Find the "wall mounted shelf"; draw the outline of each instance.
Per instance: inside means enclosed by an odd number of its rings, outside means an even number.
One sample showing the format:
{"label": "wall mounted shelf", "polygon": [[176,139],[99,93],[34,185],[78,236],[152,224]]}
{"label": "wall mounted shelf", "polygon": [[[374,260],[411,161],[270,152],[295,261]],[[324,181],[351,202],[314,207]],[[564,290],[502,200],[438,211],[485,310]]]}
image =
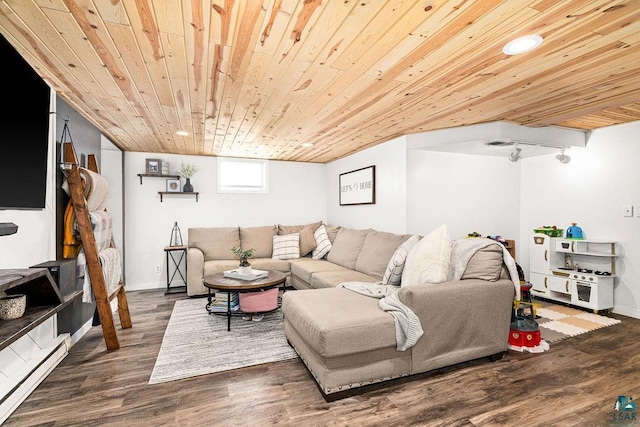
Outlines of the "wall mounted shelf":
{"label": "wall mounted shelf", "polygon": [[165,192],[159,191],[158,193],[160,196],[160,200],[162,203],[163,199],[163,195],[195,195],[196,201],[197,202],[198,202],[198,198],[199,192]]}
{"label": "wall mounted shelf", "polygon": [[153,174],[136,174],[139,176],[140,180],[140,184],[142,185],[142,178],[144,177],[157,178],[164,178],[179,179],[181,175],[171,175]]}

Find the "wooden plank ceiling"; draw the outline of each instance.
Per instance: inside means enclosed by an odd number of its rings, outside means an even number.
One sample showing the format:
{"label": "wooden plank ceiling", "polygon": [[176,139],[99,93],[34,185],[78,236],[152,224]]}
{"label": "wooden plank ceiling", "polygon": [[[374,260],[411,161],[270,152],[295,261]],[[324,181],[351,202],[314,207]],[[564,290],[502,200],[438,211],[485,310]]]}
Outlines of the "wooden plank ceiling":
{"label": "wooden plank ceiling", "polygon": [[[558,125],[582,129],[591,129],[640,119],[640,0],[597,0],[357,0],[0,0],[0,32],[60,95],[124,151],[245,157],[325,163],[406,134],[499,120],[532,126]],[[546,40],[536,51],[509,57],[500,51],[507,41],[526,34],[538,34]],[[176,136],[177,129],[189,132],[188,136]]]}

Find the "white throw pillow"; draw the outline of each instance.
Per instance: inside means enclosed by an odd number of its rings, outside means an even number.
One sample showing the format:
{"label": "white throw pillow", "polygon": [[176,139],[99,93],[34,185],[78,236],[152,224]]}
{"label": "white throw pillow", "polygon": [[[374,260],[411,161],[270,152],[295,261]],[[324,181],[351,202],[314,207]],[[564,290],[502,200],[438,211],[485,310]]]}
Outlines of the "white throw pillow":
{"label": "white throw pillow", "polygon": [[414,245],[407,256],[402,274],[401,287],[410,286],[428,283],[438,283],[446,281],[448,278],[449,267],[451,254],[451,239],[446,225],[441,225]]}
{"label": "white throw pillow", "polygon": [[332,249],[332,245],[326,231],[325,225],[319,226],[314,233],[314,236],[317,244],[316,248],[312,252],[312,259],[321,259]]}
{"label": "white throw pillow", "polygon": [[382,285],[391,285],[396,286],[400,285],[403,271],[407,255],[413,247],[419,240],[419,235],[413,235],[399,246],[394,253],[388,264],[382,280]]}
{"label": "white throw pillow", "polygon": [[300,258],[299,232],[285,235],[273,235],[273,248],[272,259],[284,259],[282,260]]}

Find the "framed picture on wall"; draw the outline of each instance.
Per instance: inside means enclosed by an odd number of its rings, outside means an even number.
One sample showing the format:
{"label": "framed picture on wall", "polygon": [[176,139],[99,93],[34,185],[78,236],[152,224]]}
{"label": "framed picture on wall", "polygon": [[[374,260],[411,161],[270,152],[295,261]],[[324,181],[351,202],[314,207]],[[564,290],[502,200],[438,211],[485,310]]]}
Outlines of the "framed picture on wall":
{"label": "framed picture on wall", "polygon": [[344,173],[339,175],[339,202],[340,206],[351,205],[375,204],[375,165]]}
{"label": "framed picture on wall", "polygon": [[162,161],[159,159],[146,159],[146,174],[152,174],[161,175],[162,171]]}
{"label": "framed picture on wall", "polygon": [[181,187],[179,179],[167,179],[166,182],[167,192],[181,192],[180,187]]}

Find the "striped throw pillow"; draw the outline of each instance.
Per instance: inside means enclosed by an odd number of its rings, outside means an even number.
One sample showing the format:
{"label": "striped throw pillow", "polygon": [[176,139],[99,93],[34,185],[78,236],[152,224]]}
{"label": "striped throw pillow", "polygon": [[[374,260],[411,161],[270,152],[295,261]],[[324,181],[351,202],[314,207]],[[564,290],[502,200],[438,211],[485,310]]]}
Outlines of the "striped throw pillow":
{"label": "striped throw pillow", "polygon": [[389,262],[382,280],[382,285],[391,285],[396,286],[400,285],[406,257],[411,249],[419,240],[419,235],[413,235],[397,248]]}
{"label": "striped throw pillow", "polygon": [[313,249],[312,254],[312,259],[321,259],[332,249],[332,245],[326,231],[325,225],[321,225],[314,233],[315,240],[317,245],[315,249]]}
{"label": "striped throw pillow", "polygon": [[300,258],[299,233],[290,233],[292,234],[280,235],[273,235],[273,248],[272,259],[284,259],[282,260]]}

